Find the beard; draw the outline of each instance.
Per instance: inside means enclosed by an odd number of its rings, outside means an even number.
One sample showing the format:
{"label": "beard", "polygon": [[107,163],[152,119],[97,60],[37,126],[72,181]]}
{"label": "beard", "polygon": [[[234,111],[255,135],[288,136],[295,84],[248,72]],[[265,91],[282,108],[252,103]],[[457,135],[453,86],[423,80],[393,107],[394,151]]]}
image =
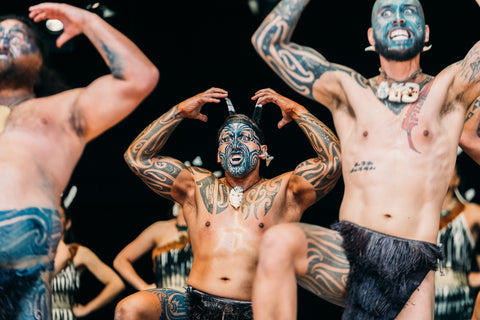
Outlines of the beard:
{"label": "beard", "polygon": [[3,88],[19,89],[20,88],[32,88],[39,82],[40,78],[40,73],[38,68],[38,64],[34,65],[27,64],[23,63],[13,63],[7,64],[2,67],[3,62],[0,62],[0,87]]}
{"label": "beard", "polygon": [[384,57],[388,60],[399,61],[399,62],[411,60],[416,56],[423,50],[424,44],[424,40],[423,39],[419,40],[415,40],[412,47],[405,50],[399,50],[393,49],[380,41],[375,41],[375,47],[377,51],[380,55]]}

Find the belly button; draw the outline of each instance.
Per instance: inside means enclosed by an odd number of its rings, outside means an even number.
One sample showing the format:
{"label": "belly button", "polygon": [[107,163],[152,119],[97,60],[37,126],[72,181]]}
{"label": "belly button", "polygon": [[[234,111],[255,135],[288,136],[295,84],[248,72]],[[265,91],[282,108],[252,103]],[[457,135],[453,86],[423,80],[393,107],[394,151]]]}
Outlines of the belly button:
{"label": "belly button", "polygon": [[206,227],[209,227],[210,225],[210,221],[207,221],[205,224]]}
{"label": "belly button", "polygon": [[262,228],[264,227],[264,224],[263,223],[259,223],[259,227]]}
{"label": "belly button", "polygon": [[391,218],[393,216],[391,214],[387,213],[383,215],[387,218]]}
{"label": "belly button", "polygon": [[367,137],[368,135],[368,131],[364,131],[363,134],[364,137]]}
{"label": "belly button", "polygon": [[427,130],[425,130],[424,133],[423,133],[426,138],[429,134],[429,131]]}

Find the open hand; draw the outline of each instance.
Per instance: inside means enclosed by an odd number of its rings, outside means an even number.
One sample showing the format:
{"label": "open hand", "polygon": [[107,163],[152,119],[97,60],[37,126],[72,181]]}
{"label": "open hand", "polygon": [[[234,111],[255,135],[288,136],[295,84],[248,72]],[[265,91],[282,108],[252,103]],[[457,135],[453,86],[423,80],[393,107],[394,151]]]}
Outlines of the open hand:
{"label": "open hand", "polygon": [[31,5],[29,16],[34,22],[38,22],[49,19],[55,19],[60,20],[63,24],[63,31],[56,41],[57,47],[60,47],[69,40],[83,32],[83,27],[87,14],[93,14],[86,10],[62,3],[56,3],[47,2],[32,6]]}
{"label": "open hand", "polygon": [[208,120],[207,116],[201,113],[201,109],[205,103],[218,103],[221,101],[220,98],[225,98],[228,96],[228,92],[223,89],[213,87],[188,99],[178,104],[178,110],[180,115],[186,118],[197,119],[205,122]]}

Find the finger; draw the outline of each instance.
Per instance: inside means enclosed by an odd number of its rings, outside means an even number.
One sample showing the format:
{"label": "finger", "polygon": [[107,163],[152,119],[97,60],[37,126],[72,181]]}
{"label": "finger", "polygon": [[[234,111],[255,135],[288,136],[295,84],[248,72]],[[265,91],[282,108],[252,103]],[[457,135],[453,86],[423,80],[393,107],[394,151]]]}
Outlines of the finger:
{"label": "finger", "polygon": [[62,47],[71,37],[65,33],[62,33],[57,39],[56,44],[58,48]]}
{"label": "finger", "polygon": [[199,113],[196,118],[197,119],[203,122],[207,122],[208,121],[208,117],[205,115],[201,113]]}

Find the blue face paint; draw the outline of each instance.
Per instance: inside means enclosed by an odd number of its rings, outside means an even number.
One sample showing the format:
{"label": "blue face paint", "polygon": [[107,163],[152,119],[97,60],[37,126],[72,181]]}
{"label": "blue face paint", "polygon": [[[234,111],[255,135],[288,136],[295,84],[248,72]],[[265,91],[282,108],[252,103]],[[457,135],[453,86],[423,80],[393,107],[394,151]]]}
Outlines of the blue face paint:
{"label": "blue face paint", "polygon": [[17,59],[22,56],[32,54],[38,53],[38,49],[35,44],[29,31],[25,25],[20,22],[14,21],[16,22],[12,23],[13,20],[5,20],[0,23],[0,61],[2,60]]}
{"label": "blue face paint", "polygon": [[421,52],[425,41],[425,21],[422,7],[418,0],[377,0],[373,8],[371,21],[373,30],[373,35],[375,42],[375,46],[379,54],[390,60],[401,61],[405,61],[411,59]]}
{"label": "blue face paint", "polygon": [[232,176],[240,177],[250,172],[257,167],[259,160],[259,156],[261,153],[261,144],[259,138],[253,129],[245,123],[239,122],[232,122],[225,126],[221,131],[219,137],[219,150],[218,152],[222,168]]}

